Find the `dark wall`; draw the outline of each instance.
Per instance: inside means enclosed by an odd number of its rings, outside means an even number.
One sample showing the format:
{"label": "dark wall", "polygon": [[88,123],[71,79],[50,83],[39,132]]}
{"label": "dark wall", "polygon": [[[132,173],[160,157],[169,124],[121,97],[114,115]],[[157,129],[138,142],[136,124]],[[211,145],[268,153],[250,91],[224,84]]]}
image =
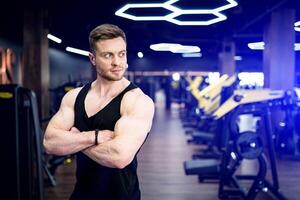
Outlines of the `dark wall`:
{"label": "dark wall", "polygon": [[82,56],[78,56],[59,50],[51,48],[49,49],[50,75],[50,85],[49,83],[50,88],[53,88],[61,85],[67,82],[71,79],[71,81],[76,81],[81,80],[85,82],[92,79],[92,70],[93,72],[91,65],[90,65],[88,57]]}
{"label": "dark wall", "polygon": [[[204,55],[199,58],[182,58],[181,54],[177,54],[169,55],[172,53],[166,53],[160,52],[155,55],[153,54],[150,55],[144,54],[144,57],[140,59],[136,55],[128,58],[128,63],[131,70],[144,71],[150,70],[153,71],[161,71],[165,70],[176,71],[220,71],[219,61],[217,56],[213,57]],[[236,68],[239,72],[243,71],[247,72],[256,71],[262,71],[262,62],[263,58],[262,53],[253,53],[253,55],[242,56],[244,60],[236,61]]]}
{"label": "dark wall", "polygon": [[263,53],[262,51],[258,53],[257,52],[253,52],[253,54],[243,55],[242,56],[242,60],[240,61],[236,61],[236,71],[241,72],[243,72],[262,71],[263,67]]}
{"label": "dark wall", "polygon": [[[190,70],[197,71],[218,71],[218,57],[207,57],[204,55],[200,58],[182,58],[180,54],[171,56],[166,53],[162,53],[149,55],[144,52],[144,58],[140,59],[136,55],[128,57],[129,70],[146,71],[150,70],[155,71],[167,70],[176,71],[186,71]],[[89,62],[88,57],[77,55],[53,48],[49,48],[50,83],[48,87],[53,88],[63,84],[71,79],[74,80],[91,80],[92,78],[93,70]],[[242,55],[244,60],[236,62],[237,70],[241,72],[246,71],[262,71],[262,60],[263,58],[262,53],[254,52],[253,54],[246,56]],[[16,61],[14,65],[14,72],[15,82],[19,84],[19,69],[21,64],[22,48],[14,43],[0,38],[0,48],[12,48],[16,54]],[[296,80],[298,86],[300,83],[300,51],[296,51],[296,61],[295,65],[296,69]]]}
{"label": "dark wall", "polygon": [[[55,49],[53,48],[49,48],[49,63],[50,79],[49,88],[53,88],[63,84],[69,80],[70,77],[73,81],[81,80],[86,81],[92,79],[92,68],[89,62],[88,57],[83,56],[79,56],[73,55],[64,51]],[[7,40],[0,39],[0,48],[11,48],[15,54],[15,61],[13,65],[13,76],[15,83],[21,84],[20,74],[20,70],[22,61],[22,49],[20,45],[14,43]]]}
{"label": "dark wall", "polygon": [[128,57],[128,63],[131,70],[142,71],[149,71],[147,70],[156,71],[161,71],[165,70],[176,71],[214,71],[218,70],[218,59],[209,57],[193,58],[184,58],[179,54],[174,54],[167,52],[161,52],[157,53],[152,53],[150,54],[144,53],[144,57],[140,59],[136,55]]}

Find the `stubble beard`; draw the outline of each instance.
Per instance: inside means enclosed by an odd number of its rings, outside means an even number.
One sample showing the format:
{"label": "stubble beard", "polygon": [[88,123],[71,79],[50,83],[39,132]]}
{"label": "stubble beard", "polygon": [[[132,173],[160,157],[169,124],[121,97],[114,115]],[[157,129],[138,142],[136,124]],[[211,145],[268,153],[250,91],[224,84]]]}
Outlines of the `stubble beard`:
{"label": "stubble beard", "polygon": [[122,79],[124,77],[125,71],[119,76],[116,76],[108,74],[99,74],[100,77],[108,81],[118,81]]}

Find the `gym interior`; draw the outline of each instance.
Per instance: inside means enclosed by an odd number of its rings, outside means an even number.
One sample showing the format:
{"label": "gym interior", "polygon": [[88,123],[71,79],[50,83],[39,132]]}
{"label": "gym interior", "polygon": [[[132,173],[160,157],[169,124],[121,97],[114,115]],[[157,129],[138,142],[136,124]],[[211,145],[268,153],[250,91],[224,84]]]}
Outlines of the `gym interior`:
{"label": "gym interior", "polygon": [[1,178],[0,199],[15,200],[68,200],[75,184],[76,155],[59,156],[47,154],[42,143],[46,126],[53,115],[58,111],[63,96],[69,91],[95,80],[96,73],[89,60],[89,32],[98,25],[106,23],[114,24],[123,29],[127,37],[127,54],[128,68],[124,76],[143,90],[155,103],[155,113],[151,130],[138,155],[138,174],[142,200],[213,200],[220,199],[267,200],[271,199],[286,200],[298,200],[300,195],[299,187],[300,181],[300,1],[294,0],[132,0],[32,1],[23,2],[3,0],[0,15],[0,120]]}

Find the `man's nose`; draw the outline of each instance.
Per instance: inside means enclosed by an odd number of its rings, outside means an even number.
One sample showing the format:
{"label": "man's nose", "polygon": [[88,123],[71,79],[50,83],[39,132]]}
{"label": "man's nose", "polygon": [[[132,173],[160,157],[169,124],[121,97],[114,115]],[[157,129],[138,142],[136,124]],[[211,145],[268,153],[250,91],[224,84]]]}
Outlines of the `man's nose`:
{"label": "man's nose", "polygon": [[115,66],[116,66],[120,65],[121,61],[121,58],[117,56],[114,56],[113,60],[112,61],[112,65]]}

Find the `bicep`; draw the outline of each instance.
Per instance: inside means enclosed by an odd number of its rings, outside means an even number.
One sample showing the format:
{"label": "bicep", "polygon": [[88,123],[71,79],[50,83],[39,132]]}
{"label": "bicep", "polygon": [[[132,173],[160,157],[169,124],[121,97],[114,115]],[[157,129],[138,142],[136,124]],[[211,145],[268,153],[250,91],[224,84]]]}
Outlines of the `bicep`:
{"label": "bicep", "polygon": [[49,123],[48,127],[53,128],[61,129],[62,130],[70,130],[74,123],[74,112],[72,109],[68,108],[60,108],[58,112],[53,116]]}
{"label": "bicep", "polygon": [[65,95],[62,101],[59,109],[57,113],[53,116],[48,125],[49,128],[54,128],[64,130],[70,130],[70,129],[74,124],[74,93],[75,92],[71,91]]}
{"label": "bicep", "polygon": [[128,116],[124,116],[120,118],[116,124],[115,127],[114,134],[115,132],[115,137],[119,138],[123,138],[128,140],[130,141],[134,141],[139,142],[137,141],[143,142],[140,140],[144,140],[145,137],[149,130],[150,125],[148,121],[144,119],[140,119],[135,117]]}
{"label": "bicep", "polygon": [[137,151],[143,143],[147,136],[151,128],[154,110],[153,102],[148,100],[143,99],[137,101],[134,106],[135,107],[128,112],[125,112],[123,116],[116,123],[114,132],[115,134],[115,139],[122,141],[118,145],[127,145],[127,149],[129,147],[134,154]]}

